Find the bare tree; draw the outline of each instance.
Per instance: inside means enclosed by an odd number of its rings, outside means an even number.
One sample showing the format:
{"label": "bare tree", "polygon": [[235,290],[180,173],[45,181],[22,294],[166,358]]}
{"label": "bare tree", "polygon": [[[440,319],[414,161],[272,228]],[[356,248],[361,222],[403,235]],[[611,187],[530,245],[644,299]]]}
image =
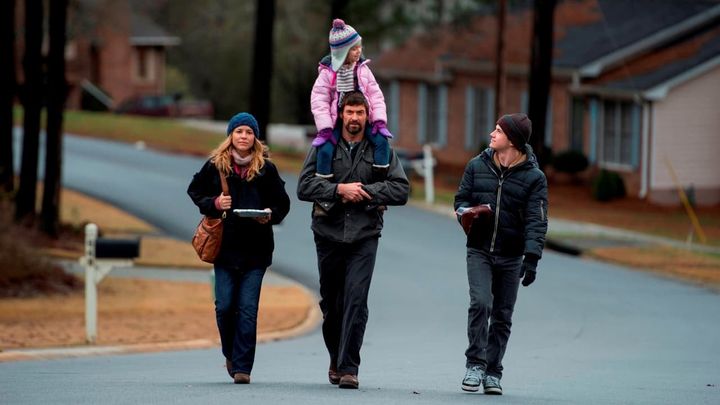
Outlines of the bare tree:
{"label": "bare tree", "polygon": [[16,88],[15,65],[15,53],[14,49],[15,39],[15,0],[0,1],[0,56],[5,62],[0,64],[0,192],[9,193],[14,192],[13,125],[13,104]]}
{"label": "bare tree", "polygon": [[273,29],[275,17],[275,0],[257,0],[255,36],[254,43],[253,67],[251,80],[250,111],[258,120],[260,132],[259,138],[268,142],[266,129],[270,117],[271,89],[274,44],[273,37]]}
{"label": "bare tree", "polygon": [[547,119],[547,107],[552,77],[551,70],[552,64],[553,42],[554,12],[557,0],[534,0],[534,15],[532,45],[531,66],[529,77],[529,101],[528,114],[533,124],[533,131],[530,142],[538,158],[540,166],[544,168],[547,163],[550,152],[545,145],[545,131]]}
{"label": "bare tree", "polygon": [[49,29],[48,78],[46,141],[46,151],[44,185],[41,218],[41,229],[46,233],[52,236],[57,236],[59,221],[62,157],[62,138],[63,114],[67,91],[67,85],[65,75],[65,61],[64,52],[66,41],[68,0],[54,0],[50,2],[49,15]]}
{"label": "bare tree", "polygon": [[29,224],[34,221],[36,196],[39,136],[40,128],[40,117],[42,106],[42,82],[43,78],[41,49],[43,33],[43,0],[25,0],[25,52],[23,58],[24,75],[25,79],[21,92],[21,97],[24,109],[22,160],[21,164],[20,181],[16,202],[15,220]]}

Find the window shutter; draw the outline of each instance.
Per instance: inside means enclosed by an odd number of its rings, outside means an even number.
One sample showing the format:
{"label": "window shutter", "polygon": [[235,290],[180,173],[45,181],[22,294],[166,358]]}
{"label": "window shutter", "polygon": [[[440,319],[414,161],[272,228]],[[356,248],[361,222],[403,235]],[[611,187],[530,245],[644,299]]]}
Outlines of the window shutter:
{"label": "window shutter", "polygon": [[438,117],[437,126],[438,136],[437,138],[438,142],[438,146],[444,147],[447,143],[447,129],[448,125],[447,114],[448,109],[447,100],[447,86],[443,85],[438,87]]}
{"label": "window shutter", "polygon": [[418,86],[418,142],[421,146],[425,144],[426,134],[426,107],[427,89],[425,83],[420,83]]}
{"label": "window shutter", "polygon": [[474,102],[474,88],[471,86],[466,86],[465,91],[465,149],[472,150],[474,145],[474,137],[478,135],[475,134],[475,129],[473,124],[475,119],[474,116],[474,111],[475,107]]}

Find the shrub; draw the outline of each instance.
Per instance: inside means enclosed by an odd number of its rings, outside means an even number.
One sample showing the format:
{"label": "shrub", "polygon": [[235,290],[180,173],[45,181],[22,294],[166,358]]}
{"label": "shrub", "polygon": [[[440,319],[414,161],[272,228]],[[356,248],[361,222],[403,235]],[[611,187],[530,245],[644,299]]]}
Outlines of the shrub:
{"label": "shrub", "polygon": [[573,175],[583,171],[588,167],[588,161],[584,154],[581,152],[573,150],[567,150],[554,155],[552,166],[559,172],[566,173]]}
{"label": "shrub", "polygon": [[39,254],[38,250],[44,246],[44,236],[34,229],[29,229],[12,223],[10,216],[11,209],[7,209],[7,205],[0,204],[0,298],[15,297],[29,297],[41,295],[61,294],[63,295],[82,290],[83,284],[82,280],[70,274],[66,274],[61,268],[50,260]]}
{"label": "shrub", "polygon": [[622,178],[618,173],[606,170],[603,169],[593,181],[592,190],[593,198],[599,201],[609,201],[615,198],[620,198],[625,196],[626,192]]}

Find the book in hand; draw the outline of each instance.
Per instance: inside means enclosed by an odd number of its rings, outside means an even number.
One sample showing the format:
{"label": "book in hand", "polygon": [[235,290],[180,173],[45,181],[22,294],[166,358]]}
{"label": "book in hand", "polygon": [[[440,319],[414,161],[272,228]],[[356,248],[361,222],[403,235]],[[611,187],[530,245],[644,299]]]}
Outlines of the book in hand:
{"label": "book in hand", "polygon": [[234,209],[233,212],[236,215],[240,217],[254,218],[267,217],[271,214],[269,211],[258,209]]}

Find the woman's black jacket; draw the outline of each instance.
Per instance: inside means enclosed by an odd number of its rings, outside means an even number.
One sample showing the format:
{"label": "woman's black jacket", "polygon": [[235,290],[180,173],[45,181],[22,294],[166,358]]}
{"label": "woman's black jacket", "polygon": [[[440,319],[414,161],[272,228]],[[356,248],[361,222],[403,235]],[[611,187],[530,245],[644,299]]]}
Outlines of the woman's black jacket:
{"label": "woman's black jacket", "polygon": [[[241,178],[234,172],[226,178],[232,200],[232,209],[227,212],[223,227],[223,239],[220,253],[214,264],[230,267],[246,268],[267,268],[271,265],[274,246],[272,225],[280,223],[288,213],[290,202],[284,187],[284,182],[280,177],[276,167],[267,159],[259,174],[250,181]],[[222,189],[218,169],[208,160],[200,170],[193,177],[187,191],[192,200],[199,208],[201,214],[216,218],[222,217],[222,211],[217,210],[214,203],[215,198],[221,194]],[[242,218],[232,214],[232,210],[238,208],[261,209],[268,208],[272,210],[271,221],[262,225],[252,218]]]}

